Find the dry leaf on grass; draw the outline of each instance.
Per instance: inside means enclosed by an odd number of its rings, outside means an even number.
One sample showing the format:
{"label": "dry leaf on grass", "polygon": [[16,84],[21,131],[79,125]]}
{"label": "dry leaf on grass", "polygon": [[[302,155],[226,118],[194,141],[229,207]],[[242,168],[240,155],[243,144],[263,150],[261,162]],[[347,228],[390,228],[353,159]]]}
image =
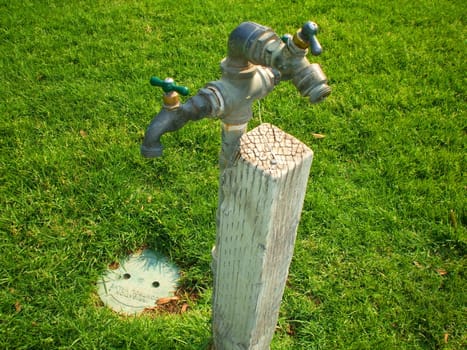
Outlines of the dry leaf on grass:
{"label": "dry leaf on grass", "polygon": [[448,274],[448,273],[445,269],[439,268],[437,270],[436,268],[436,272],[441,276],[444,276]]}
{"label": "dry leaf on grass", "polygon": [[173,296],[171,297],[159,298],[156,303],[158,305],[162,305],[167,304],[174,301],[178,301],[180,298],[177,296]]}
{"label": "dry leaf on grass", "polygon": [[198,299],[198,294],[194,292],[190,292],[180,289],[176,291],[174,296],[160,298],[156,300],[155,305],[150,307],[145,308],[144,312],[149,313],[156,315],[165,314],[182,314],[187,312],[190,307],[189,305],[189,301],[194,301]]}
{"label": "dry leaf on grass", "polygon": [[110,270],[115,270],[119,268],[120,264],[117,262],[111,262],[108,266]]}
{"label": "dry leaf on grass", "polygon": [[155,311],[157,308],[157,306],[151,306],[144,308],[144,311],[142,312],[148,312]]}
{"label": "dry leaf on grass", "polygon": [[187,310],[189,306],[187,303],[184,303],[181,308],[181,313],[185,313]]}
{"label": "dry leaf on grass", "polygon": [[291,336],[294,336],[296,334],[295,329],[296,328],[292,326],[294,325],[288,324],[286,329],[286,333]]}
{"label": "dry leaf on grass", "polygon": [[18,313],[21,312],[22,308],[22,307],[19,301],[16,301],[14,307],[15,307],[15,311]]}
{"label": "dry leaf on grass", "polygon": [[81,136],[81,137],[86,138],[88,135],[86,131],[82,130],[79,131],[79,132]]}
{"label": "dry leaf on grass", "polygon": [[318,133],[312,133],[312,136],[317,139],[322,139],[326,137],[326,135]]}

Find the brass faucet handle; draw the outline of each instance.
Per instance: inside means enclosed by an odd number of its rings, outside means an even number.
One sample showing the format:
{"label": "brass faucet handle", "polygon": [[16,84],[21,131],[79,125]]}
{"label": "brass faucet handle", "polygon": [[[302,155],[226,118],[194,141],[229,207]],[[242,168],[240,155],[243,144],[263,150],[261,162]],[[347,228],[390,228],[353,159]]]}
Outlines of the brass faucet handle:
{"label": "brass faucet handle", "polygon": [[303,49],[306,49],[310,47],[311,53],[315,56],[319,56],[322,52],[322,48],[316,36],[319,29],[318,25],[314,22],[308,21],[303,25],[301,29],[299,29],[293,38],[294,43],[299,47]]}

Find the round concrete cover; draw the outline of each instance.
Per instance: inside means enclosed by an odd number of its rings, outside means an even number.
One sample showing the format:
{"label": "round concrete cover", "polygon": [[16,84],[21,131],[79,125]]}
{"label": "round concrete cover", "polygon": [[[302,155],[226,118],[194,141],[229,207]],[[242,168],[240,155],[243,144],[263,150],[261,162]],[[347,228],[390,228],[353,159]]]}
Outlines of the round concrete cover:
{"label": "round concrete cover", "polygon": [[173,296],[176,290],[179,277],[179,271],[177,267],[169,262],[165,258],[154,252],[146,249],[140,253],[132,255],[125,260],[121,262],[117,269],[110,269],[105,273],[97,284],[99,295],[104,304],[117,312],[128,315],[142,312],[146,308],[154,306],[159,298]]}

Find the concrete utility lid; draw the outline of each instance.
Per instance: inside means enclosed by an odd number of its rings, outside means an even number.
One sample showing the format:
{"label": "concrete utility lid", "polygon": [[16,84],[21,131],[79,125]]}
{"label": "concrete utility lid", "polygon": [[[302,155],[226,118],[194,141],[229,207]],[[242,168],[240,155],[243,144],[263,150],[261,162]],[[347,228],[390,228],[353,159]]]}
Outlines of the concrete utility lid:
{"label": "concrete utility lid", "polygon": [[120,263],[116,269],[109,269],[97,283],[98,293],[104,304],[117,312],[128,315],[140,313],[146,308],[156,305],[156,301],[160,298],[173,296],[177,288],[177,282],[179,278],[179,271],[177,267],[155,252],[146,249],[140,253],[132,255]]}

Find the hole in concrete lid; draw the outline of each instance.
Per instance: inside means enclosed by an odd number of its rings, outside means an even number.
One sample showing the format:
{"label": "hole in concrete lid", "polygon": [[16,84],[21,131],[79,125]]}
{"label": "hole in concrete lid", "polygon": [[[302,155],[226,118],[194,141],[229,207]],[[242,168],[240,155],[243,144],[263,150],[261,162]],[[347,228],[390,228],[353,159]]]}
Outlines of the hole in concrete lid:
{"label": "hole in concrete lid", "polygon": [[147,308],[154,307],[156,301],[162,298],[173,297],[178,287],[179,273],[179,268],[159,254],[150,250],[146,249],[124,259],[118,264],[113,264],[112,268],[108,269],[97,283],[97,287],[99,296],[105,305],[117,312],[122,314],[133,315],[143,312]]}

